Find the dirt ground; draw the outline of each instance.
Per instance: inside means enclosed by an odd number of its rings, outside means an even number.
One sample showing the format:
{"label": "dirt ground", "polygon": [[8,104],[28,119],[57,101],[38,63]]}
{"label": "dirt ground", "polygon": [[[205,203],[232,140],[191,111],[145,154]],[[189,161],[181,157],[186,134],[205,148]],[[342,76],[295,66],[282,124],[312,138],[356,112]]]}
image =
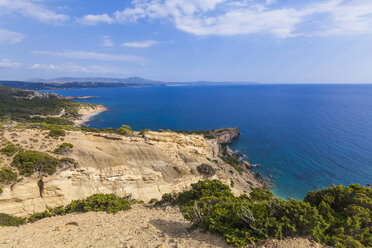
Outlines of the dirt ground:
{"label": "dirt ground", "polygon": [[[177,208],[168,207],[161,209],[152,208],[142,205],[135,205],[131,210],[117,213],[115,215],[102,212],[92,212],[47,218],[36,222],[18,227],[0,227],[0,247],[27,247],[31,248],[38,247],[67,247],[80,248],[102,247],[106,248],[115,247],[123,247],[127,248],[138,247],[160,247],[165,248],[172,247],[183,247],[187,248],[196,247],[230,247],[219,237],[215,235],[207,233],[203,233],[199,230],[189,231],[190,223],[185,220]],[[306,247],[318,248],[323,247],[306,239],[298,238],[278,241],[272,239],[254,247],[269,248],[308,248]]]}

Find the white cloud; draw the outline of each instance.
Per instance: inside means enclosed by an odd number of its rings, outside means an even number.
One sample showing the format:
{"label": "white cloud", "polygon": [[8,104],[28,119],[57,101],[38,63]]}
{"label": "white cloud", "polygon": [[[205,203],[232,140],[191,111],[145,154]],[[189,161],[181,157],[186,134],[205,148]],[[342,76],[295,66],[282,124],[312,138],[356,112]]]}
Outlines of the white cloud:
{"label": "white cloud", "polygon": [[95,65],[83,66],[72,63],[68,63],[68,64],[57,65],[51,64],[35,64],[31,66],[31,69],[42,70],[51,70],[65,72],[69,72],[90,73],[96,73],[100,74],[115,73],[126,74],[125,70],[121,68],[117,67],[111,67],[99,65]]}
{"label": "white cloud", "polygon": [[0,68],[8,68],[12,69],[16,68],[20,68],[22,65],[21,63],[15,62],[9,59],[0,59]]}
{"label": "white cloud", "polygon": [[131,42],[123,43],[121,46],[136,48],[146,48],[150,47],[159,43],[158,41],[152,40],[147,40],[145,41],[141,41]]}
{"label": "white cloud", "polygon": [[19,33],[3,29],[0,29],[0,43],[6,43],[11,44],[21,42],[25,37],[24,35]]}
{"label": "white cloud", "polygon": [[91,60],[110,61],[114,61],[133,62],[142,63],[147,61],[148,59],[144,57],[132,55],[122,54],[113,54],[101,53],[82,51],[65,51],[61,52],[51,51],[42,51],[36,50],[31,52],[31,53],[41,55],[51,56],[55,57],[71,59]]}
{"label": "white cloud", "polygon": [[243,0],[239,1],[233,0],[132,0],[132,7],[114,13],[116,21],[123,24],[130,22],[135,22],[141,19],[166,19],[173,23],[180,30],[197,35],[221,35],[219,36],[246,34],[270,34],[280,37],[286,37],[304,35],[340,35],[372,33],[372,1],[364,0],[318,0],[311,3],[289,6],[275,0]]}
{"label": "white cloud", "polygon": [[104,36],[100,37],[102,38],[101,42],[101,46],[107,47],[111,47],[115,45],[114,44],[111,40],[109,36]]}
{"label": "white cloud", "polygon": [[69,20],[69,16],[62,14],[58,14],[50,10],[44,6],[39,3],[35,3],[35,1],[29,0],[0,0],[0,8],[8,12],[16,12],[21,14],[26,17],[31,17],[43,22],[59,23],[64,22]]}
{"label": "white cloud", "polygon": [[109,16],[106,14],[101,14],[99,15],[87,15],[81,18],[78,22],[83,25],[96,25],[100,23],[103,23],[110,24],[114,23],[114,19]]}

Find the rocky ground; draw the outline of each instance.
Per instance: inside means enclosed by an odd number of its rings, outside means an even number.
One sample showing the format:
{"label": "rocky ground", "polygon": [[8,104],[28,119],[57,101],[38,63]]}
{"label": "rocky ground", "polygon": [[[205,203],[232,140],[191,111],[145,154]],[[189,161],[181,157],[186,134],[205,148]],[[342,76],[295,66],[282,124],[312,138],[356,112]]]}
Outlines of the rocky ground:
{"label": "rocky ground", "polygon": [[[31,224],[18,227],[0,227],[0,247],[72,247],[76,248],[101,247],[173,247],[230,247],[219,237],[215,235],[198,231],[189,231],[190,223],[185,220],[177,208],[168,207],[159,209],[149,207],[142,205],[135,205],[131,210],[124,212],[120,212],[114,215],[101,212],[98,213],[92,212],[81,214],[72,214],[44,219]],[[298,238],[279,241],[277,240],[270,240],[253,247],[270,248],[304,248],[308,247],[319,248],[322,246],[306,239]]]}

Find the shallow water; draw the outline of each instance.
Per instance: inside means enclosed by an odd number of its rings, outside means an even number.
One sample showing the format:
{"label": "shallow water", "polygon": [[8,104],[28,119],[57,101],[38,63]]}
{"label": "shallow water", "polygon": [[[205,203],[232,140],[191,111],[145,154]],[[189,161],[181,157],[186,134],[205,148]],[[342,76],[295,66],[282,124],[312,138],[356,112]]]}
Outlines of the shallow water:
{"label": "shallow water", "polygon": [[276,195],[283,198],[292,197],[298,199],[304,197],[307,191],[316,189],[333,184],[347,184],[351,183],[372,184],[372,85],[249,85],[245,86],[150,87],[146,88],[118,88],[96,89],[62,90],[53,91],[63,95],[83,96],[88,95],[100,97],[81,101],[102,104],[111,109],[95,117],[88,124],[92,127],[118,127],[122,124],[127,124],[138,130],[146,128],[155,129],[170,129],[199,130],[236,126],[241,130],[241,137],[230,146],[247,155],[251,163],[264,165],[256,169],[266,176],[271,176],[273,182],[277,187],[273,190]]}

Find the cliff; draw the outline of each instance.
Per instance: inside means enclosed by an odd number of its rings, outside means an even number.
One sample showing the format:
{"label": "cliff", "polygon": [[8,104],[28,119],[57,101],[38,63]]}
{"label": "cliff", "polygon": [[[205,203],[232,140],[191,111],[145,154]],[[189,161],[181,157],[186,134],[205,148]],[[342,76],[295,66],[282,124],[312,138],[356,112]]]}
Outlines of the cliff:
{"label": "cliff", "polygon": [[[221,149],[220,144],[232,139],[238,134],[238,129],[229,129],[225,131],[215,131],[221,135],[214,139],[207,139],[200,135],[188,135],[171,132],[149,132],[143,137],[137,133],[130,137],[113,134],[98,134],[79,131],[68,131],[63,141],[48,137],[48,132],[37,129],[15,129],[8,127],[2,133],[3,138],[10,141],[24,149],[41,151],[49,153],[64,142],[68,142],[74,145],[73,151],[62,156],[73,158],[79,163],[76,167],[61,168],[53,175],[41,178],[37,177],[25,178],[9,187],[3,187],[3,192],[0,196],[0,212],[18,216],[23,216],[42,211],[49,207],[69,204],[72,200],[85,198],[96,193],[113,193],[120,196],[131,195],[133,199],[141,200],[146,202],[153,198],[160,199],[163,194],[187,189],[191,184],[206,178],[218,179],[227,184],[234,185],[233,190],[235,194],[250,193],[250,186],[263,186],[254,177],[253,173],[244,166],[239,174],[231,165],[225,163],[219,156]],[[210,175],[205,175],[197,168],[202,164],[207,164],[216,171]],[[9,166],[13,158],[2,156],[3,166]]]}

